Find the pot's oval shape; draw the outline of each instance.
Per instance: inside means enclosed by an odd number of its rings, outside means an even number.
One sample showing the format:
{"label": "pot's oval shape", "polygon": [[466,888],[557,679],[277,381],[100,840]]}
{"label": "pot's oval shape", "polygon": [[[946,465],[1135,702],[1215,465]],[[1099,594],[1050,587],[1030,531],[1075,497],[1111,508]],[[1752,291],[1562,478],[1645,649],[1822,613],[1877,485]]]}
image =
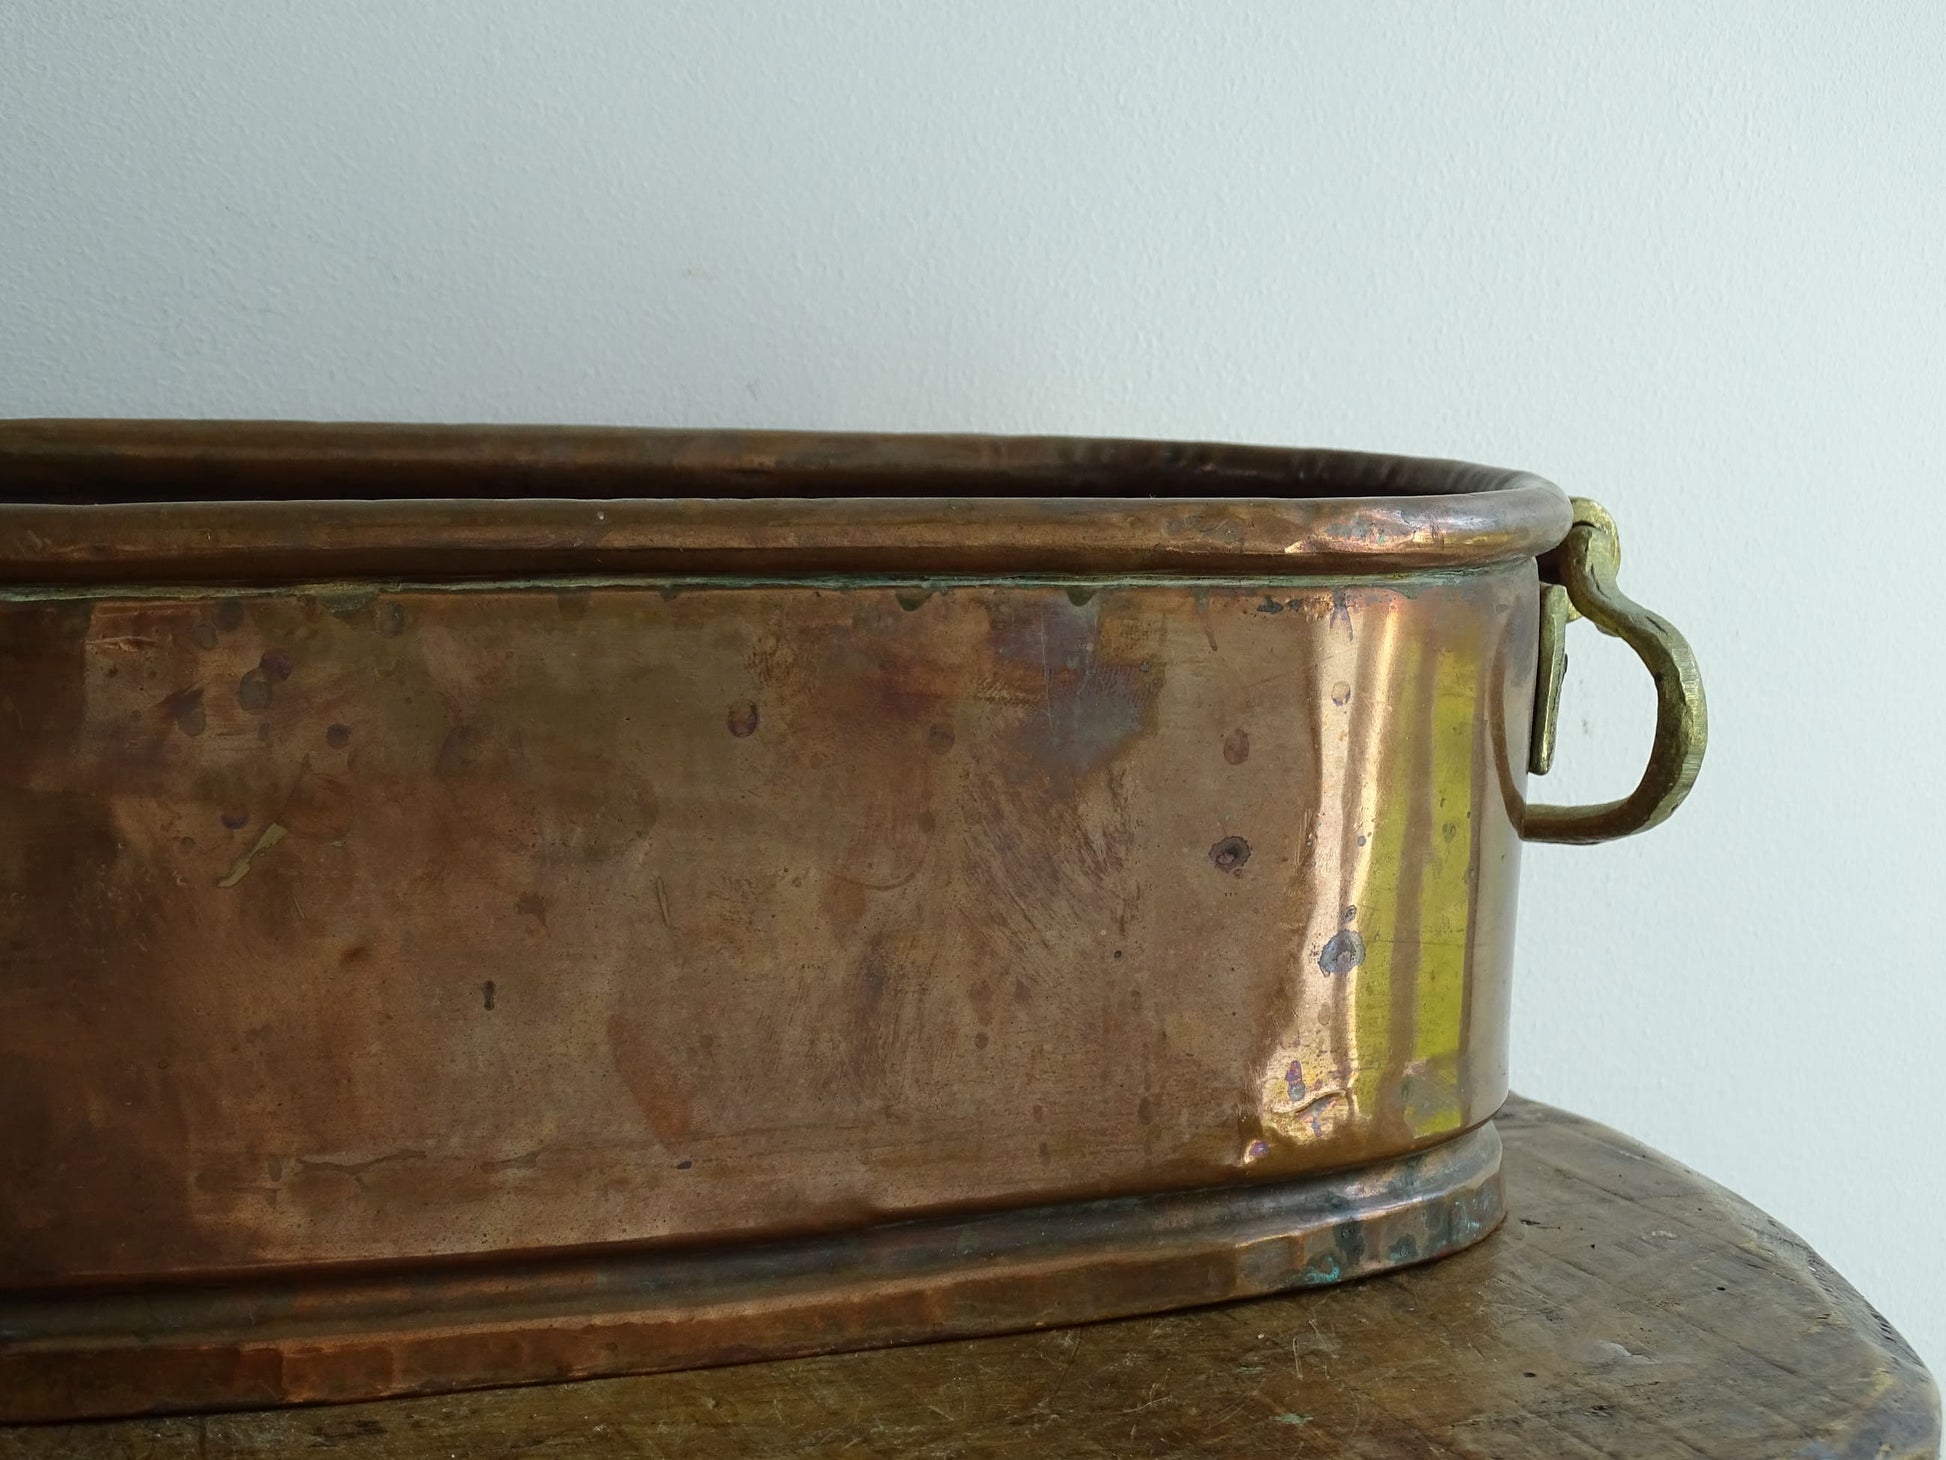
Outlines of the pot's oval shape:
{"label": "pot's oval shape", "polygon": [[[191,1281],[233,1286],[372,1267],[819,1240],[819,1234],[1262,1188],[1383,1169],[1481,1127],[1506,1097],[1508,986],[1542,604],[1538,561],[1570,532],[1569,500],[1537,478],[1435,461],[1146,443],[27,422],[0,429],[0,469],[16,499],[0,515],[0,850],[0,1291]],[[1492,1223],[1474,1216],[1379,1251],[1311,1250],[1151,1293],[1151,1306],[1341,1276],[1462,1246]],[[344,1378],[269,1399],[392,1391]],[[1486,1145],[1453,1185],[1485,1188]],[[1373,1211],[1412,1200],[1374,1176]]]}

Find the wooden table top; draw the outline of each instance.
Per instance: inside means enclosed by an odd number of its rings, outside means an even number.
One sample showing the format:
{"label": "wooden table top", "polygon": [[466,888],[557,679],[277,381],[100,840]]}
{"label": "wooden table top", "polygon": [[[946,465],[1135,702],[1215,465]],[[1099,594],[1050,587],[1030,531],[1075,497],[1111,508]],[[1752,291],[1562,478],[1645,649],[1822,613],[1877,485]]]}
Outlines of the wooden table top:
{"label": "wooden table top", "polygon": [[1918,1359],[1877,1313],[1795,1236],[1718,1186],[1604,1127],[1520,1098],[1502,1113],[1510,1219],[1483,1245],[1437,1263],[1333,1289],[1072,1329],[656,1376],[298,1410],[0,1430],[0,1460],[100,1457],[202,1460],[312,1453],[400,1460],[455,1456],[751,1457],[1254,1456],[1712,1457],[1934,1457],[1940,1452],[1939,1394]]}

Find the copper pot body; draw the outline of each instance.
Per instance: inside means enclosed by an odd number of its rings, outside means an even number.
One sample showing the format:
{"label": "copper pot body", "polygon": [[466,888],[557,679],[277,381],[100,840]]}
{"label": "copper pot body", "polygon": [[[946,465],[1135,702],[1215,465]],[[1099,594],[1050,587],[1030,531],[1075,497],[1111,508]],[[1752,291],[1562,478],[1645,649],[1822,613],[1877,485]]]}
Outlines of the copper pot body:
{"label": "copper pot body", "polygon": [[[1102,443],[70,425],[13,427],[0,457],[43,501],[0,507],[0,933],[0,1290],[82,1294],[427,1265],[796,1240],[899,1222],[1291,1181],[1405,1157],[1481,1126],[1503,1101],[1518,859],[1539,649],[1540,557],[1568,532],[1568,499],[1534,478],[1396,459]],[[391,1390],[347,1378],[276,1400]]]}

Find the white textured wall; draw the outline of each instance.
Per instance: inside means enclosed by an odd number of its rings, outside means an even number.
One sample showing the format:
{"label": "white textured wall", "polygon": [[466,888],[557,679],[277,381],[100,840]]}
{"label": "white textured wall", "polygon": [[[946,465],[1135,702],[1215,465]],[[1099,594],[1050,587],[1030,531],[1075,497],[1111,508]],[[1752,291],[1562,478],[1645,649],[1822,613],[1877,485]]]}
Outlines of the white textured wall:
{"label": "white textured wall", "polygon": [[[1800,1230],[1946,1369],[1946,956],[1943,946],[1946,733],[1939,623],[1946,502],[1946,6],[1917,3],[1509,4],[1021,4],[273,3],[269,0],[0,4],[0,413],[497,420],[1136,434],[1363,447],[1530,467],[1613,507],[1626,530],[1625,585],[1691,633],[1711,686],[1715,749],[1691,804],[1658,833],[1607,849],[1535,849],[1527,862],[1516,1018],[1518,1087],[1622,1126],[1729,1184]],[[1623,652],[1579,629],[1555,796],[1618,791],[1646,746],[1650,698]]]}

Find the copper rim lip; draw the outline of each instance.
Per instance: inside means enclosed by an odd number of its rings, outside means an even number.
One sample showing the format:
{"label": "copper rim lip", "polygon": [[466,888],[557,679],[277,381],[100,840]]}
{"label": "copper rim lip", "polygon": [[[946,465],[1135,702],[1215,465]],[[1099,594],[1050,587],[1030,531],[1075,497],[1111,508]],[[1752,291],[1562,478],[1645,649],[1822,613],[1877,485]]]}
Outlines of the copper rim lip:
{"label": "copper rim lip", "polygon": [[326,425],[228,422],[19,421],[0,427],[0,578],[20,583],[109,578],[276,581],[335,576],[615,573],[974,575],[1028,573],[1310,576],[1462,569],[1533,558],[1559,545],[1573,521],[1567,495],[1534,475],[1442,460],[1331,451],[1090,438],[658,431],[599,428]]}

